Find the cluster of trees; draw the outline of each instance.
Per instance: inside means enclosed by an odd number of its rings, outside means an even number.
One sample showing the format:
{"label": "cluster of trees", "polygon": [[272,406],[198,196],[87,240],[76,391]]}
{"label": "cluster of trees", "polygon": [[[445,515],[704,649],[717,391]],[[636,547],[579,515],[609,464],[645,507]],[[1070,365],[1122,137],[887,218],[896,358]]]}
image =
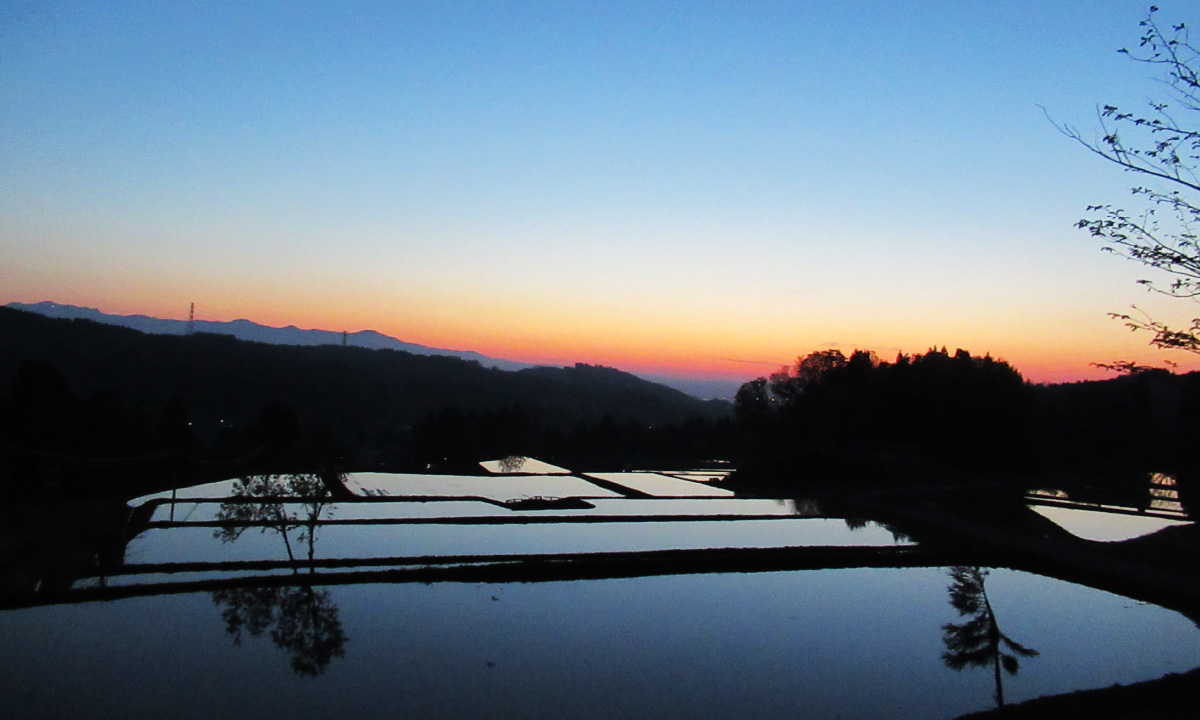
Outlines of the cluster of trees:
{"label": "cluster of trees", "polygon": [[963,480],[1017,473],[1050,473],[1062,476],[1102,471],[1113,475],[1152,470],[1195,476],[1194,438],[1200,433],[1200,373],[1176,375],[1163,370],[1141,371],[1110,380],[1045,386],[1026,383],[1018,372],[1003,361],[942,348],[885,362],[861,349],[847,356],[837,349],[812,353],[776,374],[747,383],[738,393],[734,409],[741,423],[743,456],[738,462],[746,478],[778,485],[796,480],[837,481],[849,475],[862,479],[877,477],[893,482],[908,477],[925,481],[932,477]]}
{"label": "cluster of trees", "polygon": [[849,473],[861,476],[907,470],[917,471],[945,465],[993,470],[1013,467],[1028,434],[1030,390],[1016,369],[990,357],[976,357],[961,349],[950,355],[944,348],[913,356],[900,354],[891,362],[882,361],[871,352],[856,350],[848,357],[836,349],[811,353],[773,376],[746,383],[736,396],[735,411],[743,426],[746,456],[739,464],[751,472],[806,472],[814,477],[839,478]]}
{"label": "cluster of trees", "polygon": [[1108,380],[1033,387],[1031,457],[1043,466],[1055,468],[1100,466],[1126,470],[1138,469],[1167,472],[1182,476],[1195,477],[1200,461],[1195,452],[1195,439],[1200,436],[1200,373],[1174,374],[1166,370],[1156,369],[1137,372]]}

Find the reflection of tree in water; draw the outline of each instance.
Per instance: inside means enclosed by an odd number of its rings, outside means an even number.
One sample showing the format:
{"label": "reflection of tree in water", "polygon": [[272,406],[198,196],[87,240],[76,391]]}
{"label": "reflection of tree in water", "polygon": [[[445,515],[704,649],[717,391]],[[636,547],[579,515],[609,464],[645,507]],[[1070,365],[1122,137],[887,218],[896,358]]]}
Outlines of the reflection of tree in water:
{"label": "reflection of tree in water", "polygon": [[949,587],[950,603],[961,615],[972,617],[964,623],[943,625],[943,641],[947,649],[942,656],[944,663],[953,670],[962,670],[968,667],[993,667],[996,689],[997,706],[1004,707],[1001,667],[1010,675],[1016,675],[1019,668],[1019,657],[1030,657],[1038,655],[1037,651],[1022,645],[1000,632],[994,613],[987,596],[984,585],[988,571],[977,567],[955,566],[948,569],[952,581]]}
{"label": "reflection of tree in water", "polygon": [[343,657],[346,639],[329,590],[319,590],[306,586],[241,588],[214,591],[211,596],[216,604],[229,606],[221,612],[228,633],[233,636],[235,645],[241,645],[243,630],[256,637],[268,630],[271,638],[276,645],[290,653],[292,670],[298,674],[312,676],[320,674],[334,657]]}
{"label": "reflection of tree in water", "polygon": [[877,527],[888,532],[892,535],[893,542],[897,544],[912,542],[912,538],[904,532],[898,530],[886,523],[871,521],[865,519],[852,517],[843,518],[844,523],[849,531],[856,532],[870,526]]}
{"label": "reflection of tree in water", "polygon": [[824,513],[818,501],[814,499],[806,498],[789,499],[787,502],[790,507],[792,514],[802,517],[822,517]]}
{"label": "reflection of tree in water", "polygon": [[[291,654],[293,672],[313,676],[322,673],[333,657],[343,657],[346,639],[329,590],[315,590],[310,584],[290,587],[256,587],[214,591],[211,596],[216,604],[228,606],[222,613],[227,632],[240,644],[243,630],[256,637],[268,630],[274,643]],[[305,474],[253,476],[236,480],[231,500],[221,504],[217,519],[226,524],[214,531],[214,537],[228,543],[236,541],[248,527],[258,526],[261,532],[274,529],[282,537],[294,574],[300,574],[289,533],[299,528],[298,543],[307,545],[308,562],[315,557],[315,540],[318,523],[328,506],[328,490],[318,476]],[[302,507],[303,512],[292,512],[291,507]],[[310,563],[309,572],[315,572]]]}
{"label": "reflection of tree in water", "polygon": [[527,458],[523,456],[507,456],[500,460],[499,465],[501,472],[506,473],[514,473],[520,471],[526,462]]}

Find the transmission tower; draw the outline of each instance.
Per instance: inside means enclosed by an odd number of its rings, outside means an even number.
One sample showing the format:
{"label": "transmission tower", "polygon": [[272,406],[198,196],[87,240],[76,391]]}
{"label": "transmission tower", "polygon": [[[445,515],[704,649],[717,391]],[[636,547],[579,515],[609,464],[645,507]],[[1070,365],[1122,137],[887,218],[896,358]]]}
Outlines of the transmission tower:
{"label": "transmission tower", "polygon": [[195,326],[195,304],[191,302],[190,306],[187,330],[187,335],[193,335],[195,331],[194,324]]}

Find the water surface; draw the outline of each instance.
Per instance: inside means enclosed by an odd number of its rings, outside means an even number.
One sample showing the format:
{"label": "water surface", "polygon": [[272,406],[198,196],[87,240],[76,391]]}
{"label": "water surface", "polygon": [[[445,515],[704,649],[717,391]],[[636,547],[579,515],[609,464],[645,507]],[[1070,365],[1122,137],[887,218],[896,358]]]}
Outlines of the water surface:
{"label": "water surface", "polygon": [[[258,714],[293,717],[687,717],[946,718],[991,706],[994,691],[989,670],[950,671],[943,663],[942,626],[959,618],[947,602],[945,570],[916,568],[709,575],[527,584],[358,585],[332,587],[328,596],[344,637],[342,657],[332,657],[315,676],[293,672],[291,653],[270,638],[276,627],[234,643],[211,593],[197,593],[0,613],[2,692],[19,717],[244,717]],[[1040,652],[1004,681],[1009,701],[1148,678],[1200,665],[1200,632],[1180,615],[1116,596],[1025,573],[998,570],[989,575],[988,590],[1004,632]]]}
{"label": "water surface", "polygon": [[[361,499],[335,501],[310,495],[323,485],[308,477],[251,486],[230,481],[140,499],[120,547],[120,562],[97,569],[100,556],[74,550],[72,560],[20,593],[5,596],[13,609],[0,611],[0,694],[11,717],[378,717],[949,718],[994,706],[1000,691],[1008,702],[1151,679],[1200,666],[1200,630],[1180,613],[1070,582],[1005,568],[942,567],[958,548],[942,543],[926,548],[888,526],[862,518],[827,517],[821,501],[670,496],[707,490],[704,472],[597,474],[596,479],[667,497],[627,498],[575,476],[436,476],[360,474],[347,478]],[[502,500],[549,495],[587,497],[591,507],[520,510]],[[1105,518],[1058,507],[1037,510],[1083,537],[1085,524],[1104,529]],[[1018,672],[996,678],[981,643],[1001,636]],[[1106,541],[1152,529],[1142,517],[1108,516]]]}

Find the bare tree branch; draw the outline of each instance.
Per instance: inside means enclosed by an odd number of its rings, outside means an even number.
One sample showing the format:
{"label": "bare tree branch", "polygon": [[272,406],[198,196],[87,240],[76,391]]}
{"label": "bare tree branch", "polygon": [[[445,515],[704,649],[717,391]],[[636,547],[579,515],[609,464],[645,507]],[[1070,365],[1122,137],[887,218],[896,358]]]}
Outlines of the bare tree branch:
{"label": "bare tree branch", "polygon": [[[1055,128],[1091,152],[1125,170],[1165,183],[1166,189],[1142,186],[1132,188],[1132,193],[1145,200],[1146,208],[1139,216],[1109,205],[1092,205],[1086,211],[1095,214],[1076,223],[1106,244],[1103,249],[1173,276],[1169,284],[1161,285],[1148,278],[1137,281],[1149,289],[1175,298],[1200,299],[1200,201],[1192,193],[1200,193],[1200,127],[1193,126],[1189,113],[1200,112],[1200,50],[1192,44],[1185,23],[1172,24],[1165,30],[1156,19],[1157,7],[1151,7],[1146,18],[1139,23],[1142,33],[1137,51],[1119,50],[1135,61],[1163,68],[1167,101],[1148,101],[1148,109],[1140,113],[1128,112],[1109,104],[1097,108],[1100,140],[1089,141],[1075,128],[1048,118]],[[1185,329],[1176,329],[1147,317],[1118,313],[1111,314],[1133,330],[1153,333],[1152,346],[1183,350],[1200,354],[1200,317]]]}

